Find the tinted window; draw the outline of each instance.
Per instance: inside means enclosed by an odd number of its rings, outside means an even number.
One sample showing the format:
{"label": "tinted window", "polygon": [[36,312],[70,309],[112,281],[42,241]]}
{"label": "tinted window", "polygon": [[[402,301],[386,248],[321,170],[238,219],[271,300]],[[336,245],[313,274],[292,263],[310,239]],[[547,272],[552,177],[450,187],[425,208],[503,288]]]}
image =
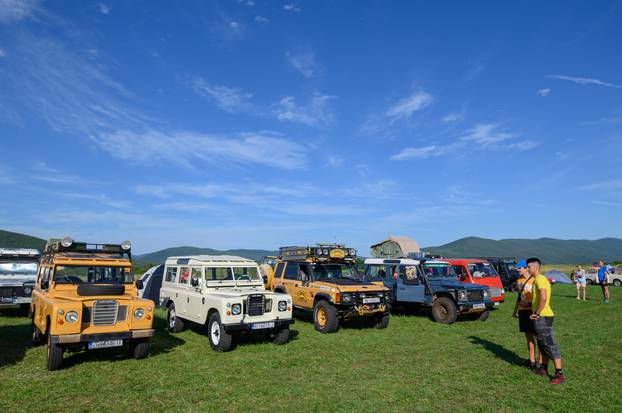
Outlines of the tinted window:
{"label": "tinted window", "polygon": [[218,281],[229,280],[233,280],[233,275],[231,267],[219,267],[213,268],[207,267],[209,268],[205,268],[205,272],[206,280],[214,280]]}
{"label": "tinted window", "polygon": [[181,284],[188,284],[189,281],[190,271],[189,267],[181,267],[180,272],[180,276],[178,282]]}
{"label": "tinted window", "polygon": [[464,267],[460,265],[454,265],[452,267],[457,276],[461,278],[465,278],[466,274],[464,270]]}
{"label": "tinted window", "polygon": [[177,267],[169,267],[171,268],[167,268],[165,279],[166,282],[174,282],[176,278],[177,274]]}
{"label": "tinted window", "polygon": [[274,277],[277,278],[281,278],[283,274],[282,275],[284,264],[285,263],[278,263],[276,267],[275,273]]}
{"label": "tinted window", "polygon": [[293,280],[297,280],[299,265],[295,263],[288,263],[286,267],[285,266],[284,278],[286,279]]}

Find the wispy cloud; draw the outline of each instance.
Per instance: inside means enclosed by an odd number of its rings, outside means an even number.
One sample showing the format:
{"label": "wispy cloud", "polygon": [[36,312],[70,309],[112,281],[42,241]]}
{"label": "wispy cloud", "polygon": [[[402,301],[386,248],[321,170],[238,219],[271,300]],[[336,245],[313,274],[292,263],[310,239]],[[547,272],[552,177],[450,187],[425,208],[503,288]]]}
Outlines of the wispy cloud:
{"label": "wispy cloud", "polygon": [[430,106],[434,99],[432,95],[424,91],[420,91],[399,100],[393,105],[386,110],[385,115],[390,121],[390,123],[400,120],[410,118],[413,114]]}
{"label": "wispy cloud", "polygon": [[216,106],[225,111],[230,113],[234,113],[242,111],[246,111],[250,109],[250,103],[249,103],[253,96],[251,93],[246,92],[239,88],[233,88],[221,85],[210,84],[205,79],[198,77],[192,80],[192,87],[194,91],[212,101]]}
{"label": "wispy cloud", "polygon": [[615,84],[597,79],[593,78],[577,77],[562,75],[549,75],[546,77],[554,79],[570,81],[582,85],[596,85],[609,87],[616,88],[622,88],[622,85]]}
{"label": "wispy cloud", "polygon": [[107,15],[110,13],[111,9],[107,4],[103,3],[99,3],[99,11],[103,14]]}
{"label": "wispy cloud", "polygon": [[[285,169],[301,169],[305,167],[308,147],[294,142],[279,134],[271,132],[244,133],[228,136],[199,133],[188,131],[175,131],[168,133],[152,130],[141,132],[121,130],[110,133],[103,133],[91,139],[97,146],[112,156],[126,161],[149,165],[164,161],[187,167],[203,167],[207,163],[225,167],[232,164],[243,165],[253,164]],[[280,157],[278,162],[274,161],[274,153],[279,153]]]}
{"label": "wispy cloud", "polygon": [[0,58],[6,57],[6,53],[1,47],[0,50]]}
{"label": "wispy cloud", "polygon": [[324,68],[321,64],[317,62],[315,52],[308,50],[307,51],[293,52],[287,52],[286,55],[287,61],[291,67],[307,78],[320,76],[324,73]]}
{"label": "wispy cloud", "polygon": [[301,8],[297,5],[293,3],[288,3],[290,4],[285,4],[283,7],[284,10],[291,12],[300,12],[301,10]]}
{"label": "wispy cloud", "polygon": [[622,123],[622,116],[614,116],[612,117],[607,117],[592,121],[586,121],[580,123],[583,125],[590,125],[611,124],[615,124]]}
{"label": "wispy cloud", "polygon": [[442,156],[459,150],[463,151],[465,150],[506,149],[527,150],[532,149],[538,146],[538,142],[528,140],[516,141],[519,135],[501,130],[498,124],[489,123],[487,124],[477,124],[472,128],[466,131],[452,142],[445,144],[433,144],[420,147],[406,147],[396,154],[390,157],[390,159],[400,161],[412,159],[423,159],[433,157]]}
{"label": "wispy cloud", "polygon": [[551,89],[549,88],[544,88],[537,90],[537,94],[543,97],[549,96],[551,92]]}
{"label": "wispy cloud", "polygon": [[585,190],[598,190],[609,191],[618,190],[622,189],[622,179],[616,179],[607,181],[597,182],[582,186],[578,189]]}
{"label": "wispy cloud", "polygon": [[329,106],[330,101],[336,98],[333,96],[325,95],[315,91],[306,105],[299,105],[296,101],[294,97],[288,96],[281,99],[277,104],[273,105],[273,113],[278,120],[299,123],[311,126],[328,126],[334,123],[334,115]]}
{"label": "wispy cloud", "polygon": [[28,18],[33,18],[35,14],[40,8],[40,4],[38,0],[0,0],[0,22],[8,23],[22,20]]}
{"label": "wispy cloud", "polygon": [[258,15],[254,17],[254,21],[257,23],[262,24],[268,23],[270,20],[264,16]]}
{"label": "wispy cloud", "polygon": [[8,185],[14,183],[14,180],[11,174],[9,173],[8,169],[1,165],[0,166],[0,185]]}
{"label": "wispy cloud", "polygon": [[34,174],[31,178],[40,181],[55,184],[63,184],[82,185],[90,183],[89,181],[79,176],[51,167],[44,162],[39,161],[34,164],[33,168]]}
{"label": "wispy cloud", "polygon": [[464,112],[451,112],[444,116],[441,120],[442,122],[447,123],[453,123],[462,121],[464,118]]}
{"label": "wispy cloud", "polygon": [[336,155],[332,154],[334,155],[330,155],[326,156],[325,161],[325,166],[332,169],[336,169],[340,167],[344,164],[344,158],[340,156]]}

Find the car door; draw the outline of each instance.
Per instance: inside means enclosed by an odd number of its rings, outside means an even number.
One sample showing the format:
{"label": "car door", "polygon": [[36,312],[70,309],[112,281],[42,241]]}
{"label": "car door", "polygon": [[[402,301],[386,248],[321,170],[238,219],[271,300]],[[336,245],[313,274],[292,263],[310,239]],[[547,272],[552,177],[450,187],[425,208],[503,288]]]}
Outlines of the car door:
{"label": "car door", "polygon": [[192,266],[190,272],[190,281],[186,287],[186,315],[190,320],[197,321],[201,320],[202,302],[203,297],[202,293],[202,289],[204,285],[203,280],[203,268]]}
{"label": "car door", "polygon": [[179,315],[187,319],[188,297],[188,288],[190,277],[190,266],[181,266],[180,269],[177,281],[176,290],[176,295],[177,299],[175,301],[176,310]]}
{"label": "car door", "polygon": [[297,294],[300,288],[301,281],[298,279],[299,265],[298,263],[288,262],[285,267],[281,283],[284,287],[287,293],[292,296],[293,305],[300,307],[304,300],[300,300]]}
{"label": "car door", "polygon": [[397,289],[396,287],[398,301],[419,303],[424,301],[425,290],[425,286],[419,266],[415,265],[405,265],[401,264],[392,270],[394,275],[397,271]]}

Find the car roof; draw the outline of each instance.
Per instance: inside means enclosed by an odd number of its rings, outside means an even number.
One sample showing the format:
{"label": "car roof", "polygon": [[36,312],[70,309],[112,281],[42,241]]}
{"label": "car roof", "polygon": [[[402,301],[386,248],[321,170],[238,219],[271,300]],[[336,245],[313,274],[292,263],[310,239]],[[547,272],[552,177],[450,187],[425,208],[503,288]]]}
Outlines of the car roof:
{"label": "car roof", "polygon": [[[194,255],[192,256],[178,256],[168,257],[166,261],[166,265],[174,265],[199,264],[197,265],[206,264],[233,264],[250,265],[248,264],[256,265],[256,262],[250,259],[238,256],[226,255]],[[179,263],[179,260],[188,260],[184,263]]]}
{"label": "car roof", "polygon": [[488,261],[480,259],[466,259],[462,258],[464,259],[445,259],[452,264],[456,265],[472,263],[487,263]]}
{"label": "car roof", "polygon": [[418,260],[402,258],[390,259],[392,258],[368,258],[363,262],[366,264],[396,264],[417,265],[421,262]]}

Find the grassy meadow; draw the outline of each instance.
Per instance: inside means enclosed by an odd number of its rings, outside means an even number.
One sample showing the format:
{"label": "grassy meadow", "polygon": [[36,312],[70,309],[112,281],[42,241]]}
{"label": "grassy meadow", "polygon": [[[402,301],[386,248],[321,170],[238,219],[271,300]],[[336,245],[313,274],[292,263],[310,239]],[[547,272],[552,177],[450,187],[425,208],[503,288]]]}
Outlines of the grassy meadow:
{"label": "grassy meadow", "polygon": [[546,379],[532,375],[520,365],[526,354],[524,339],[517,331],[517,321],[510,316],[515,295],[510,295],[505,303],[486,322],[460,321],[452,325],[435,324],[424,314],[409,312],[394,315],[387,330],[376,330],[347,325],[332,335],[319,335],[309,321],[297,320],[290,343],[278,347],[257,338],[245,338],[229,353],[213,353],[201,328],[188,329],[176,335],[169,334],[164,327],[164,311],[159,312],[150,356],[144,360],[133,360],[117,351],[102,350],[98,352],[65,354],[65,369],[49,373],[45,367],[46,347],[31,348],[29,319],[6,313],[0,314],[0,412],[36,411],[233,411],[480,411],[485,412],[546,411],[622,411],[622,347],[622,288],[612,288],[612,304],[602,304],[599,287],[588,287],[589,301],[580,303],[575,299],[574,286],[555,285],[553,289],[553,307],[556,313],[555,329],[562,351],[568,383],[551,387]]}

